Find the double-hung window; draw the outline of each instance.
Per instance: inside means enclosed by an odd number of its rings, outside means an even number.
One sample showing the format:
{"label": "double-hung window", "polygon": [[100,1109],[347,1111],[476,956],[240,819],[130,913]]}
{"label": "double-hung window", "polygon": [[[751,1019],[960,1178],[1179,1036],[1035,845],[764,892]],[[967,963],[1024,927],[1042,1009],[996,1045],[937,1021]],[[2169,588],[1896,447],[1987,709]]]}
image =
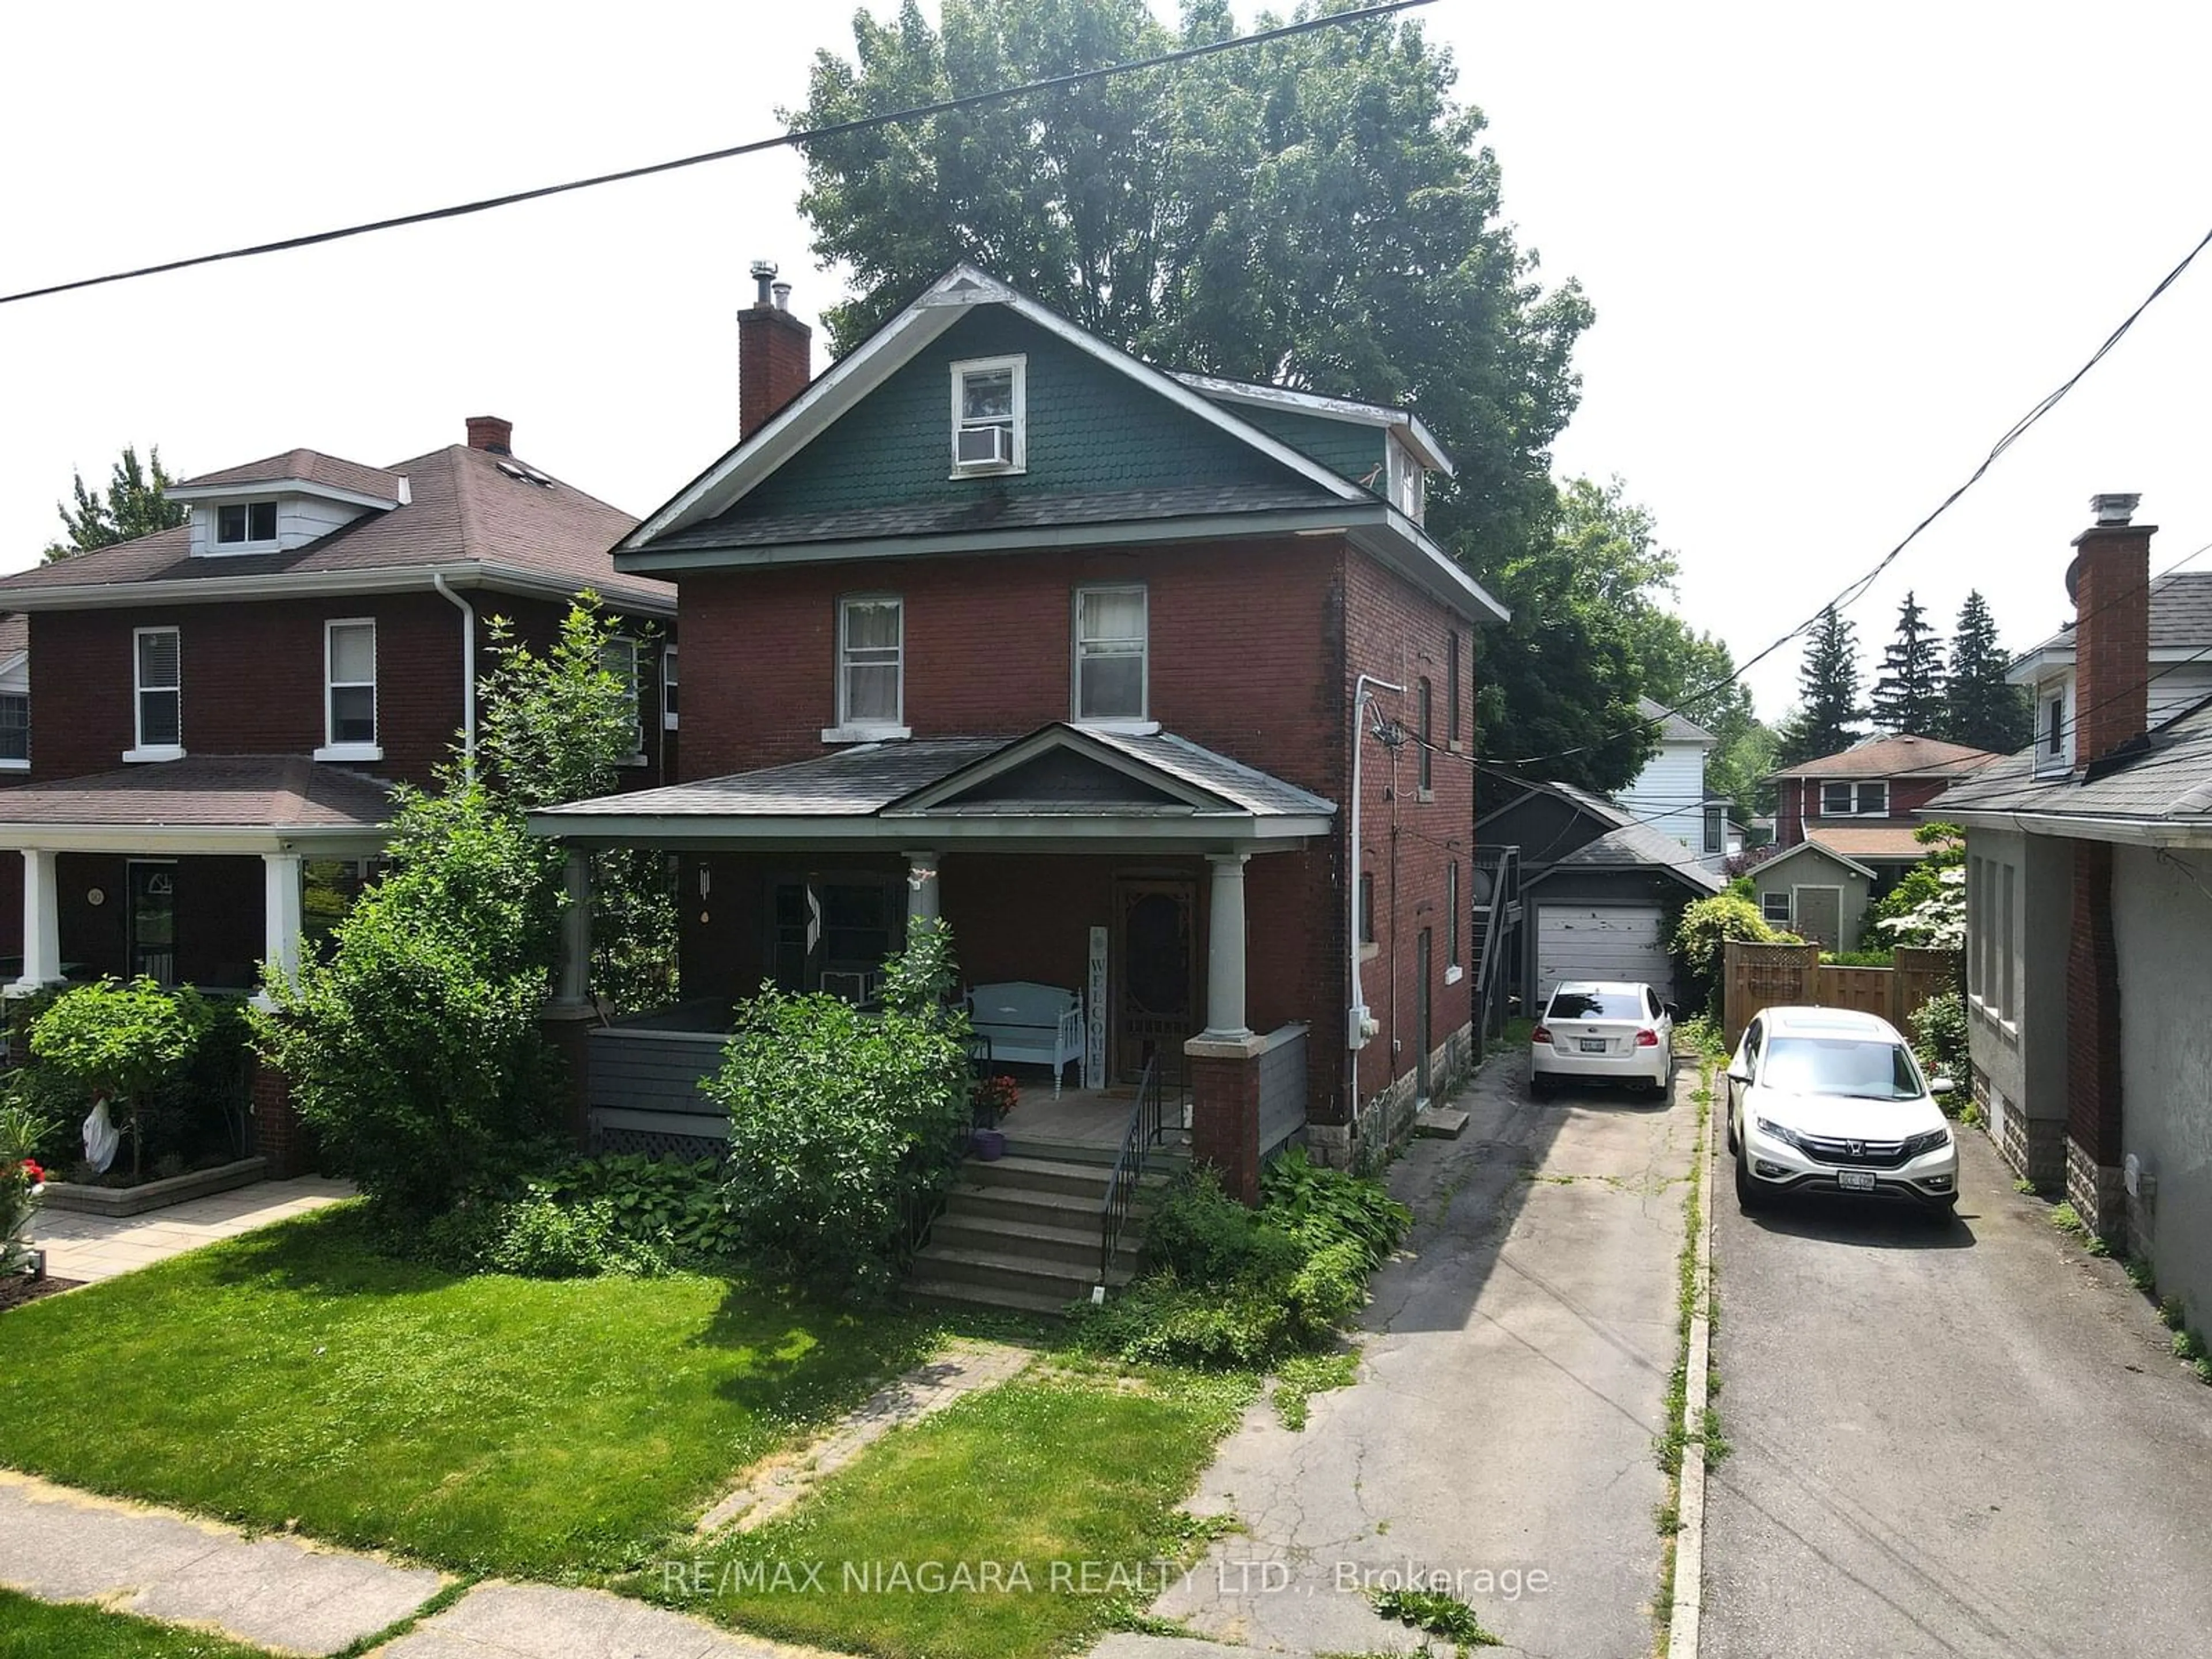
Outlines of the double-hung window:
{"label": "double-hung window", "polygon": [[240,548],[277,541],[277,507],[275,501],[219,505],[216,510],[217,545]]}
{"label": "double-hung window", "polygon": [[952,477],[1023,471],[1026,463],[1025,400],[1025,356],[1015,356],[959,362],[951,365]]}
{"label": "double-hung window", "polygon": [[2062,693],[2049,699],[2045,704],[2043,756],[2046,765],[2063,760],[2065,753],[2065,697]]}
{"label": "double-hung window", "polygon": [[678,647],[672,643],[664,649],[662,679],[662,708],[664,730],[678,730]]}
{"label": "double-hung window", "polygon": [[1459,974],[1462,967],[1462,941],[1463,930],[1463,915],[1461,900],[1460,862],[1455,859],[1448,864],[1446,894],[1447,926],[1447,960],[1448,979]]}
{"label": "double-hung window", "polygon": [[623,763],[633,766],[645,763],[641,711],[642,693],[638,641],[621,635],[606,639],[602,648],[602,666],[628,690],[629,751]]}
{"label": "double-hung window", "polygon": [[1459,748],[1462,738],[1462,717],[1461,635],[1456,630],[1449,635],[1449,652],[1447,671],[1447,721],[1448,740],[1455,750]]}
{"label": "double-hung window", "polygon": [[315,757],[328,760],[380,760],[377,746],[376,625],[371,618],[331,621],[325,628],[325,747]]}
{"label": "double-hung window", "polygon": [[1429,799],[1433,793],[1433,730],[1431,681],[1425,676],[1420,678],[1418,688],[1418,788],[1421,799]]}
{"label": "double-hung window", "polygon": [[27,691],[0,690],[0,766],[21,769],[27,767],[29,757],[29,699]]}
{"label": "double-hung window", "polygon": [[180,635],[178,628],[167,627],[134,629],[135,744],[130,759],[173,759],[181,754],[181,717]]}
{"label": "double-hung window", "polygon": [[837,732],[852,735],[904,733],[902,599],[896,596],[848,597],[840,604],[837,686]]}
{"label": "double-hung window", "polygon": [[1147,590],[1141,585],[1080,588],[1075,595],[1074,632],[1075,650],[1073,700],[1077,722],[1143,721],[1148,717]]}
{"label": "double-hung window", "polygon": [[1710,855],[1722,853],[1724,848],[1724,809],[1717,805],[1705,807],[1703,813],[1704,853]]}
{"label": "double-hung window", "polygon": [[1785,890],[1765,891],[1761,895],[1761,917],[1767,924],[1787,928],[1791,922],[1791,895]]}

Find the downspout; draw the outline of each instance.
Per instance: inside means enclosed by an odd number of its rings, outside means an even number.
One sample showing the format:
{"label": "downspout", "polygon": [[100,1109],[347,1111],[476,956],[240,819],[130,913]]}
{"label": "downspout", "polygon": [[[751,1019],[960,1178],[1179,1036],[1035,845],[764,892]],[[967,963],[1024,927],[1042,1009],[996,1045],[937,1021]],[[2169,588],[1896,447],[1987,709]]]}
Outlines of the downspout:
{"label": "downspout", "polygon": [[1354,761],[1352,769],[1349,858],[1347,873],[1347,943],[1351,1002],[1346,1018],[1347,1079],[1347,1121],[1357,1122],[1357,1054],[1378,1029],[1367,1007],[1361,987],[1358,918],[1361,868],[1360,827],[1363,765],[1362,716],[1376,690],[1402,695],[1405,687],[1363,673],[1357,678],[1350,724]]}
{"label": "downspout", "polygon": [[431,580],[434,589],[459,610],[463,617],[462,662],[463,722],[462,726],[465,774],[474,777],[477,745],[477,718],[475,703],[477,620],[473,607],[448,585],[442,571],[432,569]]}

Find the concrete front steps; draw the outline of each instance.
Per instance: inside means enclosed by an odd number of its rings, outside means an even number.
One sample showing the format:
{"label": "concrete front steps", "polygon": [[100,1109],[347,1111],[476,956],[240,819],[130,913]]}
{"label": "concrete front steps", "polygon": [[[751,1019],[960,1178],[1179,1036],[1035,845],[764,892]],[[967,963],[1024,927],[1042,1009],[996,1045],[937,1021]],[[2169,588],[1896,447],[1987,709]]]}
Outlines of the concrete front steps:
{"label": "concrete front steps", "polygon": [[[1102,1208],[1116,1150],[1022,1141],[1009,1136],[1007,1156],[988,1162],[971,1158],[964,1164],[927,1243],[915,1259],[908,1289],[916,1295],[1034,1313],[1059,1314],[1071,1303],[1089,1299],[1099,1280]],[[1105,1281],[1110,1292],[1133,1277],[1141,1255],[1145,1218],[1171,1178],[1189,1160],[1180,1149],[1154,1148]]]}

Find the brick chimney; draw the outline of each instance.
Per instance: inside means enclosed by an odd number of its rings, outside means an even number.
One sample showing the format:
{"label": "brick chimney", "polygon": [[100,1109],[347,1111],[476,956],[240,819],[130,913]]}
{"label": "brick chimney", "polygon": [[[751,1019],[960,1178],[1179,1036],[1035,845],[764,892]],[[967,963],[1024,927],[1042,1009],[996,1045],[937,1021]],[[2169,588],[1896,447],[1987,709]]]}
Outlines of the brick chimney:
{"label": "brick chimney", "polygon": [[811,381],[811,329],[788,311],[789,283],[775,282],[778,268],[772,261],[755,260],[750,268],[757,287],[756,303],[738,313],[739,339],[740,439],[747,438],[799,394]]}
{"label": "brick chimney", "polygon": [[494,416],[467,416],[466,424],[468,447],[503,455],[511,453],[513,424],[511,421]]}
{"label": "brick chimney", "polygon": [[2149,542],[2157,527],[2131,523],[2140,496],[2107,493],[2093,497],[2094,525],[2073,539],[2077,554],[2067,574],[2068,592],[2075,603],[2075,763],[2081,768],[2099,760],[2148,730]]}

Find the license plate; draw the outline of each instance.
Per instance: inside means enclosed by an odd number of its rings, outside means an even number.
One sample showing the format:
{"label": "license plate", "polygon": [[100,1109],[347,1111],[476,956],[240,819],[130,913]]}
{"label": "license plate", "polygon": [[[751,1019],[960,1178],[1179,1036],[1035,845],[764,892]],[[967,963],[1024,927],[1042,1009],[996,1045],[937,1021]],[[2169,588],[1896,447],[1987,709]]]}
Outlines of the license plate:
{"label": "license plate", "polygon": [[1871,1192],[1876,1188],[1876,1178],[1872,1171],[1846,1170],[1838,1171],[1838,1178],[1840,1189],[1846,1191]]}
{"label": "license plate", "polygon": [[1579,1039],[1580,1051],[1585,1053],[1605,1053],[1609,1046],[1607,1039],[1585,1037]]}

